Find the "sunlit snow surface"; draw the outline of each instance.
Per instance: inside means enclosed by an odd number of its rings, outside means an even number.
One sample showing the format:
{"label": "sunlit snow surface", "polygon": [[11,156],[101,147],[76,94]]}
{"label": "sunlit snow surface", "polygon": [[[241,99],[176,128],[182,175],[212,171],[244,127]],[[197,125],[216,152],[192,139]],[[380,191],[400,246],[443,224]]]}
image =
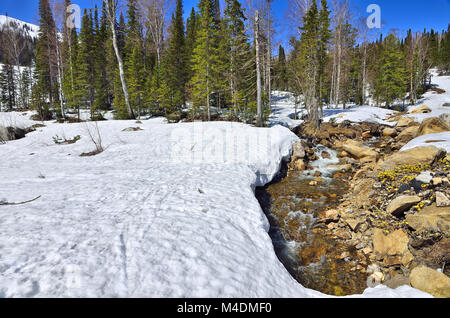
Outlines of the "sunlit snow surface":
{"label": "sunlit snow surface", "polygon": [[[161,124],[157,118],[137,124],[133,121],[108,121],[98,123],[106,151],[94,157],[80,157],[80,153],[94,150],[87,129],[95,133],[94,124],[59,124],[46,122],[47,127],[39,128],[22,139],[0,145],[0,201],[20,202],[42,195],[39,199],[26,204],[0,206],[0,296],[5,297],[312,297],[325,296],[302,287],[288,273],[276,257],[268,232],[269,225],[254,195],[254,187],[268,182],[278,171],[282,159],[290,155],[292,142],[298,139],[287,129],[278,126],[268,129],[260,129],[236,123]],[[407,286],[395,291],[382,287],[367,290],[364,296],[379,297],[427,296]],[[72,145],[56,145],[51,138],[56,135],[69,139],[81,134],[81,140]],[[4,120],[29,123],[28,119],[17,113],[0,113]],[[220,149],[231,149],[248,149],[247,155],[228,156]],[[123,132],[122,128],[140,126],[143,131]],[[256,136],[258,141],[242,138],[238,136]],[[224,136],[231,137],[234,142],[224,142]]]}

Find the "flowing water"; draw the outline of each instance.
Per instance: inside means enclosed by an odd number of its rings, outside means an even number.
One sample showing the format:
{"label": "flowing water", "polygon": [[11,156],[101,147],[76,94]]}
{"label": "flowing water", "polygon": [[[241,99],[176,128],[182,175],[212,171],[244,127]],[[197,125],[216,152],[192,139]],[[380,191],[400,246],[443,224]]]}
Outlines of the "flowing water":
{"label": "flowing water", "polygon": [[[313,169],[302,172],[290,172],[281,181],[275,182],[263,188],[257,189],[257,197],[271,224],[270,234],[278,257],[293,277],[304,286],[331,295],[346,295],[360,293],[366,288],[366,275],[355,269],[351,260],[357,251],[333,240],[328,233],[316,223],[318,213],[336,206],[348,188],[346,180],[348,175],[338,173],[327,166],[339,163],[336,152],[319,145],[314,150],[320,159],[310,163]],[[331,155],[327,160],[320,157],[323,151]],[[349,256],[342,258],[341,254],[345,252]],[[311,181],[316,181],[318,185],[310,185]],[[315,171],[320,171],[320,177],[315,177],[319,174]]]}

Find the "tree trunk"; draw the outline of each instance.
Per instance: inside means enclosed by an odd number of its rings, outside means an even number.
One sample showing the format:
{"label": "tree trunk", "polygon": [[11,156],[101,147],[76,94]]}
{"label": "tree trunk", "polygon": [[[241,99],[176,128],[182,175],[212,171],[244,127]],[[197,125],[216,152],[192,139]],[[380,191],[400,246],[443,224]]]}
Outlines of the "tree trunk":
{"label": "tree trunk", "polygon": [[257,116],[256,125],[260,128],[263,124],[262,108],[261,91],[261,83],[260,60],[260,48],[259,37],[260,33],[259,28],[259,14],[257,10],[255,13],[254,29],[255,28],[255,37],[256,59],[256,69],[257,79],[256,77],[257,83]]}
{"label": "tree trunk", "polygon": [[117,37],[115,25],[116,12],[114,3],[112,8],[110,8],[110,0],[103,0],[106,4],[106,8],[110,24],[113,40],[113,45],[118,64],[120,77],[126,105],[128,110],[130,119],[135,119],[134,113],[130,104],[128,90],[127,85],[125,80],[123,63],[118,47],[117,41]]}

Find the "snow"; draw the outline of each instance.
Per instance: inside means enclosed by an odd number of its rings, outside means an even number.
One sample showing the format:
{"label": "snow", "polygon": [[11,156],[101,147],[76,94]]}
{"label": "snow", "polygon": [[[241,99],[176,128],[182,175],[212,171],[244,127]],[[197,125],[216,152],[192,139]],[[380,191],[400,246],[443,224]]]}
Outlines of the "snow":
{"label": "snow", "polygon": [[[272,91],[271,100],[271,109],[272,111],[269,117],[269,126],[281,125],[288,128],[292,129],[302,124],[304,120],[295,120],[295,98],[293,94],[289,92],[281,91]],[[301,117],[306,111],[305,109],[301,109],[299,103],[297,111],[297,118],[301,118]]]}
{"label": "snow", "polygon": [[417,147],[426,146],[434,146],[438,148],[444,149],[448,153],[450,153],[450,131],[438,133],[433,134],[429,134],[417,137],[413,139],[400,149],[402,151]]}
{"label": "snow", "polygon": [[[244,124],[224,122],[204,123],[164,124],[158,119],[151,119],[137,125],[135,121],[104,121],[98,123],[105,151],[93,157],[79,157],[81,153],[94,150],[88,130],[95,136],[95,123],[58,124],[50,122],[23,138],[0,145],[0,201],[17,202],[26,201],[41,195],[40,199],[21,205],[0,205],[0,297],[326,297],[320,293],[303,287],[292,278],[276,256],[268,233],[269,224],[254,194],[254,187],[269,182],[278,171],[282,160],[290,156],[292,143],[299,139],[287,129],[280,126],[269,128],[255,128]],[[425,293],[406,286],[394,290],[384,287],[369,289],[357,297],[430,297]],[[21,125],[33,124],[21,113],[0,113],[0,122],[12,120]],[[82,137],[76,144],[56,145],[51,138],[57,135],[64,138]],[[125,127],[142,127],[141,131],[122,131]]]}
{"label": "snow", "polygon": [[432,110],[430,113],[416,114],[409,114],[406,116],[413,118],[418,122],[421,123],[424,119],[432,117],[438,117],[442,114],[450,114],[450,107],[444,107],[443,104],[446,103],[450,103],[450,76],[438,76],[436,70],[432,71],[431,83],[436,87],[445,90],[445,93],[439,94],[433,91],[429,91],[424,94],[422,99],[419,100],[416,105],[411,106],[407,109],[409,113],[420,106],[425,105]]}
{"label": "snow", "polygon": [[[18,19],[3,15],[0,15],[0,28],[8,23],[14,23],[21,27],[27,34],[29,36],[33,38],[38,38],[39,26],[34,24],[28,23]],[[27,25],[28,29],[23,28]]]}
{"label": "snow", "polygon": [[349,121],[353,123],[357,123],[366,122],[376,123],[392,127],[397,124],[394,122],[389,122],[385,120],[387,117],[392,115],[396,113],[396,111],[377,107],[367,106],[353,106],[347,109],[325,109],[323,122],[329,122],[333,120],[337,123],[341,123],[344,121]]}

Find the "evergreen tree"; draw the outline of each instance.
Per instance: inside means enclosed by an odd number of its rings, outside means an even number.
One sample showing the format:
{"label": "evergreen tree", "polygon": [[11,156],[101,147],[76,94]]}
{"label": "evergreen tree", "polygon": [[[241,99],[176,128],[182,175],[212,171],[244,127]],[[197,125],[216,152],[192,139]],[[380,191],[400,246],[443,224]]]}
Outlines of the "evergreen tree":
{"label": "evergreen tree", "polygon": [[102,16],[99,22],[98,17],[98,10],[95,6],[95,37],[94,41],[95,45],[94,69],[95,75],[94,84],[95,88],[94,111],[94,116],[98,119],[102,118],[100,111],[109,109],[109,97],[110,93],[107,72],[107,52],[106,48],[107,38],[107,27],[105,13],[102,9]]}
{"label": "evergreen tree", "polygon": [[[144,93],[144,66],[143,43],[142,28],[139,21],[140,19],[140,15],[137,8],[137,0],[128,0],[127,19],[127,23],[125,45],[124,49],[125,53],[124,63],[126,79],[128,86],[130,102],[133,108],[136,108],[138,112],[138,116],[140,116],[143,107]],[[128,113],[124,111],[125,118],[129,117]]]}
{"label": "evergreen tree", "polygon": [[375,96],[381,100],[381,101],[386,103],[386,106],[390,106],[397,98],[403,98],[403,94],[405,93],[405,75],[403,55],[400,49],[400,42],[392,33],[384,40],[383,49],[378,65],[379,71],[376,82]]}
{"label": "evergreen tree", "polygon": [[275,83],[274,88],[278,90],[284,91],[288,90],[288,79],[286,62],[286,58],[285,51],[282,45],[279,45],[277,63],[275,67]]}
{"label": "evergreen tree", "polygon": [[331,38],[330,23],[330,12],[328,9],[327,0],[321,0],[321,9],[319,15],[319,28],[318,53],[318,96],[320,105],[322,110],[323,99],[327,94],[327,88],[325,85],[326,76],[325,71],[326,65],[328,61],[328,48],[329,42]]}
{"label": "evergreen tree", "polygon": [[76,62],[78,71],[75,78],[76,86],[76,93],[78,102],[85,106],[89,106],[91,110],[91,116],[93,115],[94,93],[94,80],[95,76],[94,69],[94,59],[95,55],[94,50],[94,39],[92,19],[91,15],[85,10],[83,15],[79,38],[79,47]]}
{"label": "evergreen tree", "polygon": [[247,102],[249,84],[251,82],[246,80],[246,74],[251,73],[250,68],[252,65],[248,63],[252,59],[250,47],[247,36],[245,32],[245,27],[244,23],[246,19],[243,8],[238,0],[226,0],[226,7],[224,13],[224,21],[222,47],[220,51],[223,56],[223,70],[222,74],[228,74],[228,81],[222,84],[229,87],[232,105],[236,116],[244,109]]}
{"label": "evergreen tree", "polygon": [[166,76],[165,76],[169,92],[171,102],[170,103],[172,109],[178,109],[185,104],[185,88],[187,80],[187,49],[185,43],[182,0],[177,0],[175,14],[172,18],[171,32],[170,41],[166,57],[165,58]]}
{"label": "evergreen tree", "polygon": [[4,64],[1,66],[0,77],[0,103],[9,110],[13,110],[16,105],[16,88],[14,67],[9,64]]}
{"label": "evergreen tree", "polygon": [[33,88],[33,105],[43,120],[48,119],[51,114],[49,110],[51,104],[57,101],[58,97],[57,90],[57,85],[56,44],[56,28],[49,2],[49,0],[39,0],[39,14],[40,18],[39,23],[39,29],[38,38],[36,46],[36,56],[34,76],[35,76],[35,84]]}
{"label": "evergreen tree", "polygon": [[211,103],[211,95],[214,91],[217,85],[216,81],[218,76],[218,66],[219,62],[217,41],[218,39],[218,32],[214,18],[215,14],[214,8],[212,0],[201,0],[198,6],[200,10],[199,21],[199,27],[192,59],[193,71],[194,74],[192,79],[193,89],[193,96],[194,102],[193,115],[194,117],[197,110],[197,106],[206,106],[207,115],[207,121],[211,120],[211,113],[210,109]]}

